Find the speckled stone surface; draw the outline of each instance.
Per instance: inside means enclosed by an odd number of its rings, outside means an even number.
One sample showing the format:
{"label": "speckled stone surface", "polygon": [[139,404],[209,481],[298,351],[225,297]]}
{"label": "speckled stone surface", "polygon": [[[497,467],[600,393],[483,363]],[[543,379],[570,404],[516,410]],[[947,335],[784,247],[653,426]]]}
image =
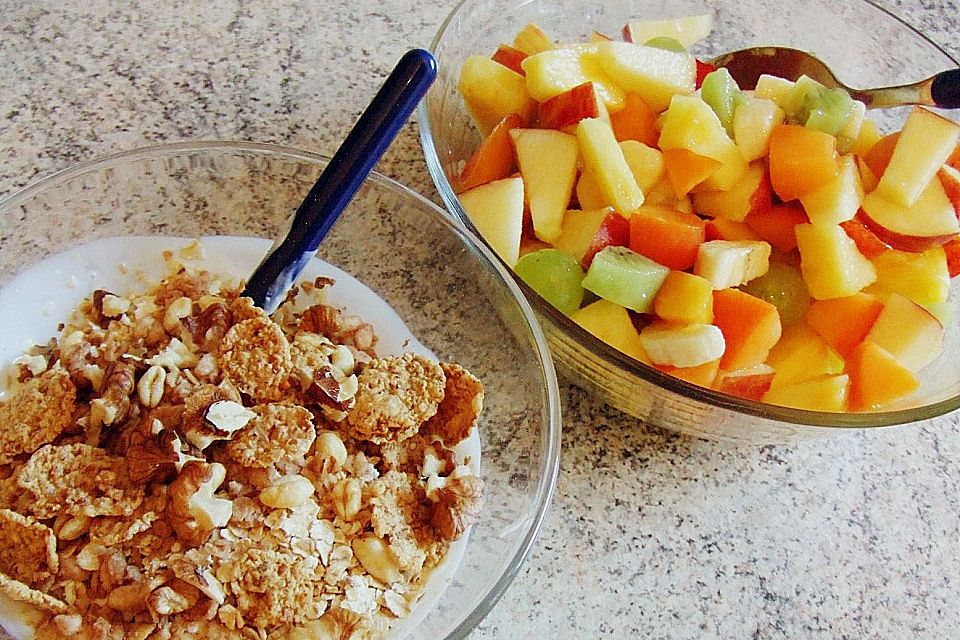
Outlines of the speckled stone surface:
{"label": "speckled stone surface", "polygon": [[[957,638],[960,621],[960,430],[957,414],[907,427],[790,446],[735,446],[678,437],[626,418],[579,389],[563,383],[565,422],[563,459],[557,496],[533,555],[501,602],[473,634],[472,638]],[[411,0],[247,1],[110,3],[100,1],[16,2],[0,1],[0,195],[76,162],[160,141],[221,138],[276,142],[330,153],[400,54],[410,45],[427,45],[445,12]],[[883,3],[960,58],[958,7],[955,1],[889,0]],[[419,149],[416,124],[410,124],[380,164],[380,171],[437,200]]]}

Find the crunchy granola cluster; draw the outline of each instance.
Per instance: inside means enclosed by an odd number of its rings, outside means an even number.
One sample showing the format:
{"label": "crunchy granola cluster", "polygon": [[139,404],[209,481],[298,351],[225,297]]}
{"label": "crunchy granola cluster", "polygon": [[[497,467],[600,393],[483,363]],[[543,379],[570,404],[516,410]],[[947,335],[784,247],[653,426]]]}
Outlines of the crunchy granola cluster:
{"label": "crunchy granola cluster", "polygon": [[[394,621],[408,613],[434,567],[479,514],[483,482],[452,452],[476,423],[483,399],[482,385],[463,368],[413,355],[376,357],[373,326],[324,303],[325,278],[303,288],[316,302],[303,311],[295,294],[271,319],[209,273],[187,267],[170,253],[171,275],[144,294],[128,297],[98,290],[85,302],[56,339],[18,359],[18,377],[0,409],[0,593],[45,611],[38,638],[278,638],[339,640],[382,637]],[[181,252],[183,262],[198,251],[196,245]]]}

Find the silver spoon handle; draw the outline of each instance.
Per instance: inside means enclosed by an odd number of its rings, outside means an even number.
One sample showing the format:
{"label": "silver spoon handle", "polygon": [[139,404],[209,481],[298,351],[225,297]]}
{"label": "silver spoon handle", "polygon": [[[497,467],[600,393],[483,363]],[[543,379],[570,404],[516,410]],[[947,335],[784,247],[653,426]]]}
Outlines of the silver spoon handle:
{"label": "silver spoon handle", "polygon": [[863,101],[869,109],[892,107],[907,105],[920,105],[948,109],[955,109],[960,108],[960,69],[951,69],[937,74],[925,80],[915,83],[893,87],[861,90],[852,90],[851,95],[856,99]]}

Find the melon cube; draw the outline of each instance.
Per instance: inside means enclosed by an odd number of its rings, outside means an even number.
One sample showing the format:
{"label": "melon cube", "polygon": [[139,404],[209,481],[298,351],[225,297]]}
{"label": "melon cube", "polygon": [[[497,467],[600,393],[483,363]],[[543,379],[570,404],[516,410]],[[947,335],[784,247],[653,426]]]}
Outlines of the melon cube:
{"label": "melon cube", "polygon": [[650,360],[645,351],[638,332],[625,308],[610,301],[600,299],[574,312],[570,317],[583,328],[610,346],[641,362],[650,364]]}
{"label": "melon cube", "polygon": [[732,371],[757,365],[765,361],[771,348],[780,340],[782,330],[779,315],[774,305],[736,289],[723,289],[714,292],[714,323],[719,327],[725,338],[726,349],[720,363],[722,370]]}
{"label": "melon cube", "polygon": [[696,275],[682,271],[671,271],[664,282],[654,299],[654,312],[661,318],[665,320],[686,323],[713,323],[713,288],[709,281]]}
{"label": "melon cube", "polygon": [[864,342],[855,349],[848,360],[848,372],[850,377],[849,408],[853,411],[861,411],[881,409],[908,396],[919,388],[920,384],[914,373],[898,361],[893,355],[873,342]]}
{"label": "melon cube", "polygon": [[773,386],[764,396],[763,401],[772,404],[799,409],[828,412],[841,412],[845,410],[849,387],[849,376],[845,374],[823,377],[783,386]]}

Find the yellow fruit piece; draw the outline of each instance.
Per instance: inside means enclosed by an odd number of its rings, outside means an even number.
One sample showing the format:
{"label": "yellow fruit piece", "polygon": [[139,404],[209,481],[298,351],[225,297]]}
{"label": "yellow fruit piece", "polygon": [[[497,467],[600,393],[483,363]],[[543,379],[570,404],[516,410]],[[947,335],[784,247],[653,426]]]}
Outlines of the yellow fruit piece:
{"label": "yellow fruit piece", "polygon": [[865,341],[875,343],[890,353],[903,365],[914,372],[918,372],[935,360],[943,350],[944,329],[938,320],[924,308],[899,294],[893,292],[886,300],[884,307],[866,336]]}
{"label": "yellow fruit piece", "polygon": [[838,224],[854,218],[864,198],[864,191],[855,159],[851,154],[840,158],[840,169],[837,175],[813,190],[803,195],[799,199],[811,222],[817,224]]}
{"label": "yellow fruit piece", "polygon": [[855,349],[848,361],[848,371],[850,378],[849,407],[851,411],[861,411],[881,409],[911,394],[919,388],[919,381],[912,371],[902,364],[889,352],[872,342],[864,342]]}
{"label": "yellow fruit piece", "polygon": [[713,289],[709,281],[696,275],[681,271],[671,271],[656,295],[654,301],[654,312],[661,318],[665,320],[687,323],[713,323]]}
{"label": "yellow fruit piece", "polygon": [[577,181],[576,190],[577,199],[582,209],[587,210],[600,209],[609,205],[596,179],[590,171],[584,170]]}
{"label": "yellow fruit piece", "polygon": [[574,312],[570,317],[583,328],[604,342],[643,363],[650,364],[650,360],[644,349],[638,332],[631,321],[628,311],[623,307],[612,302],[601,299]]}
{"label": "yellow fruit piece", "polygon": [[865,117],[862,123],[857,139],[850,148],[850,153],[856,156],[864,156],[882,137],[875,121]]}
{"label": "yellow fruit piece", "polygon": [[724,336],[717,326],[703,323],[683,324],[664,322],[655,322],[644,327],[640,334],[645,350],[654,364],[682,368],[696,367],[711,362],[718,361],[724,352],[725,346]]}
{"label": "yellow fruit piece", "polygon": [[554,44],[547,34],[537,25],[533,23],[529,23],[522,28],[517,34],[513,42],[513,46],[528,55],[534,55],[554,48]]}
{"label": "yellow fruit piece", "polygon": [[593,82],[596,89],[609,113],[620,111],[625,106],[625,93],[611,78],[601,65],[598,56],[599,44],[576,44],[553,49],[529,56],[522,61],[521,65],[526,75],[526,88],[530,95],[538,101],[543,102],[586,82]]}
{"label": "yellow fruit piece", "polygon": [[672,97],[677,94],[690,95],[695,91],[696,63],[692,54],[676,52],[625,42],[610,41],[596,45],[598,58],[601,66],[610,78],[615,78],[618,85],[625,91],[635,93],[656,111],[661,111],[668,106]]}
{"label": "yellow fruit piece", "polygon": [[639,188],[645,194],[652,188],[665,173],[665,166],[662,153],[656,149],[634,140],[627,140],[620,142],[621,151],[637,182]]}
{"label": "yellow fruit piece", "polygon": [[782,102],[792,91],[795,85],[795,82],[772,75],[762,74],[757,81],[754,92],[754,97],[772,100],[780,106]]}
{"label": "yellow fruit piece", "polygon": [[960,140],[960,125],[928,110],[916,106],[909,115],[897,140],[890,160],[877,186],[877,194],[905,207],[911,207],[920,197],[939,169],[951,155]]}
{"label": "yellow fruit piece", "polygon": [[460,74],[458,86],[471,116],[483,136],[486,137],[501,120],[512,113],[517,113],[527,122],[531,122],[536,114],[537,102],[528,94],[524,77],[508,68],[484,56],[474,55],[465,61]]}
{"label": "yellow fruit piece", "polygon": [[740,286],[768,272],[771,252],[771,245],[765,241],[745,240],[728,241],[724,240],[713,240],[702,243],[699,247],[694,269],[695,274],[709,281],[715,290]]}
{"label": "yellow fruit piece", "polygon": [[521,178],[517,177],[491,182],[463,193],[458,196],[462,206],[480,234],[507,265],[512,267],[518,261],[524,205],[524,186]]}
{"label": "yellow fruit piece", "polygon": [[535,234],[541,240],[552,243],[560,233],[561,224],[572,194],[577,173],[578,145],[576,137],[555,130],[543,129],[512,129],[510,134],[523,180]]}
{"label": "yellow fruit piece", "polygon": [[893,250],[886,251],[874,258],[873,263],[877,273],[877,285],[884,289],[898,293],[921,305],[935,305],[946,301],[950,291],[950,278],[944,249],[940,246],[935,246],[921,253],[916,253]]}
{"label": "yellow fruit piece", "polygon": [[771,350],[766,361],[776,372],[771,386],[780,386],[789,385],[828,375],[842,373],[844,366],[843,360],[831,350],[825,340],[804,323],[797,323],[784,329],[781,339]]}
{"label": "yellow fruit piece", "polygon": [[711,33],[713,26],[713,17],[711,13],[658,20],[632,21],[628,22],[623,31],[628,40],[635,43],[642,44],[654,38],[668,37],[675,40],[686,48],[705,38]]}
{"label": "yellow fruit piece", "polygon": [[589,210],[568,210],[564,216],[560,233],[553,243],[554,247],[567,253],[579,261],[583,258],[603,220],[610,211],[609,207]]}
{"label": "yellow fruit piece", "polygon": [[859,252],[855,243],[839,225],[816,225],[808,223],[802,223],[795,226],[797,243],[801,258],[801,271],[812,297],[818,300],[848,296],[852,295],[875,281],[877,277],[873,264]]}
{"label": "yellow fruit piece", "polygon": [[849,375],[843,374],[823,377],[787,385],[773,387],[763,396],[763,401],[772,404],[806,410],[829,412],[844,412],[849,386]]}
{"label": "yellow fruit piece", "polygon": [[607,202],[623,215],[627,216],[644,203],[644,197],[617,141],[609,123],[601,119],[583,119],[577,127],[576,134],[586,170],[592,174]]}

